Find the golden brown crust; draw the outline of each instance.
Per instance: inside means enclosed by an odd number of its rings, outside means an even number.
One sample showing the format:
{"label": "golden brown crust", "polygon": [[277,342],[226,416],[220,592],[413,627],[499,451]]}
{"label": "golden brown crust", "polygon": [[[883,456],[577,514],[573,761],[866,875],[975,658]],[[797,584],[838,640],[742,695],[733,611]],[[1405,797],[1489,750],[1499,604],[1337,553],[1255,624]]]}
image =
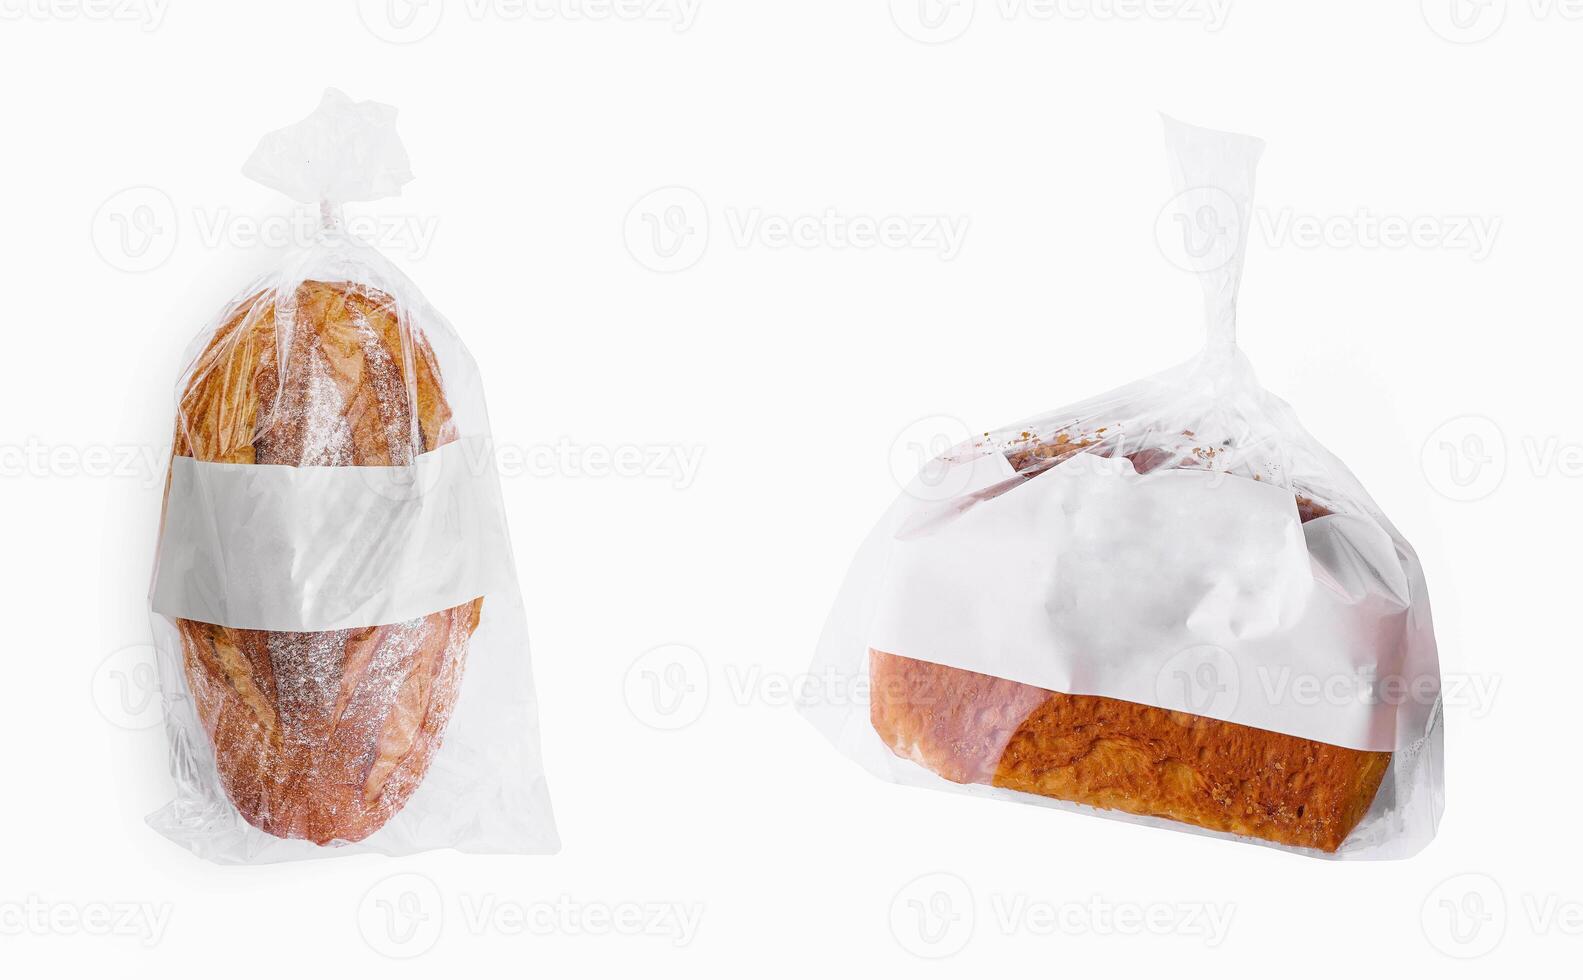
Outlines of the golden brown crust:
{"label": "golden brown crust", "polygon": [[1190,714],[1101,697],[1063,694],[959,669],[870,650],[872,725],[891,750],[957,782],[983,783],[1094,806],[1169,819],[1277,842],[1334,852],[1367,811],[1389,764],[1391,753],[1358,751]]}
{"label": "golden brown crust", "polygon": [[[269,834],[319,843],[362,840],[400,810],[425,775],[455,703],[469,638],[479,622],[482,598],[402,624],[319,632],[241,630],[178,619],[186,676],[201,719],[213,743],[221,784],[245,820]],[[364,285],[309,281],[277,305],[271,293],[254,294],[237,305],[194,363],[180,405],[174,452],[207,461],[293,465],[397,465],[457,438],[431,349],[420,333],[408,333],[391,297]]]}
{"label": "golden brown crust", "polygon": [[[870,650],[871,724],[889,749],[955,782],[985,784],[1135,814],[1160,817],[1280,843],[1335,852],[1367,812],[1390,764],[1391,753],[1359,751],[1195,715],[1102,697],[1058,693],[970,671]],[[1091,438],[1074,439],[1064,434],[1008,455],[1018,472],[1038,472],[1084,449],[1110,455]],[[1129,455],[1139,472],[1170,464],[1165,454],[1146,450]],[[1331,513],[1322,504],[1298,494],[1297,509],[1303,522]]]}

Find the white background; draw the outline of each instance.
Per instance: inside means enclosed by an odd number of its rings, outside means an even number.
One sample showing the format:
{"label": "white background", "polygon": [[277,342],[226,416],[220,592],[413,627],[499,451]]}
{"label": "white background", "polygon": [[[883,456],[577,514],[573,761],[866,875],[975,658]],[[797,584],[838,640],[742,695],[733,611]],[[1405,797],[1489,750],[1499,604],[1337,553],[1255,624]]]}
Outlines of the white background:
{"label": "white background", "polygon": [[[658,976],[1025,973],[1320,976],[1423,968],[1452,976],[1578,960],[1583,944],[1574,741],[1580,674],[1576,563],[1583,424],[1578,402],[1582,18],[1527,0],[1418,4],[1233,2],[1222,25],[1201,6],[1136,8],[1071,0],[1054,9],[995,0],[917,7],[909,0],[660,3],[653,17],[624,17],[592,0],[512,5],[430,0],[402,32],[372,3],[2,2],[5,380],[0,396],[6,525],[5,801],[0,810],[0,961],[10,976],[71,967],[121,975],[277,977],[285,970],[536,976],[623,970]],[[1161,257],[1154,221],[1170,195],[1155,110],[1268,139],[1240,314],[1244,345],[1268,385],[1351,467],[1422,554],[1449,684],[1447,810],[1438,841],[1406,863],[1340,864],[1093,818],[886,785],[835,754],[774,688],[801,674],[850,555],[911,468],[909,444],[933,433],[1010,423],[1185,359],[1201,339],[1197,285]],[[208,866],[152,833],[141,818],[169,798],[164,742],[146,680],[146,588],[174,387],[187,343],[231,295],[281,256],[252,232],[295,206],[238,174],[258,135],[306,115],[327,83],[395,105],[418,178],[399,199],[354,207],[467,340],[486,373],[496,438],[529,459],[505,483],[533,637],[548,770],[565,847],[558,857],[361,857],[249,869]],[[839,219],[967,220],[961,248],[843,247],[828,231],[776,248],[773,222],[831,210]],[[587,475],[600,453],[625,448],[702,455],[696,474]],[[688,936],[597,922],[629,904],[702,918]],[[694,229],[671,258],[654,252],[644,215]],[[1426,219],[1417,243],[1385,243],[1368,230],[1376,219]],[[689,680],[657,704],[643,671]],[[1498,232],[1485,249],[1457,230],[1470,218]],[[1160,916],[1162,934],[1129,928],[1135,915]]]}

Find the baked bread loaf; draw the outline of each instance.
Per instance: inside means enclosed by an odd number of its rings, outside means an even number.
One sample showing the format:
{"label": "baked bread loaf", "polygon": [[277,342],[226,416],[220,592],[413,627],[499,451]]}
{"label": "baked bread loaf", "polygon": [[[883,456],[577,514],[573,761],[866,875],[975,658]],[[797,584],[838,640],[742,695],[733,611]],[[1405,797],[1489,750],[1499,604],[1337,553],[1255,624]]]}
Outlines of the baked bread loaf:
{"label": "baked bread loaf", "polygon": [[[185,677],[213,747],[220,780],[231,801],[250,824],[276,837],[305,839],[321,845],[367,838],[401,809],[421,781],[440,742],[457,696],[468,644],[481,612],[482,599],[397,624],[319,632],[243,630],[179,619]],[[457,438],[433,351],[422,334],[406,325],[389,295],[355,283],[307,281],[295,288],[288,306],[267,290],[241,301],[192,365],[181,399],[174,453],[203,461],[300,466],[398,466]]]}
{"label": "baked bread loaf", "polygon": [[[869,650],[872,726],[891,751],[957,783],[986,784],[1098,807],[1163,818],[1289,845],[1335,852],[1369,809],[1391,760],[1391,753],[1354,750],[1187,713],[1102,697],[1066,694],[873,649]],[[1083,449],[1107,455],[1102,438],[1061,436],[1008,454],[1013,467],[1025,475],[1036,474]],[[1140,473],[1162,466],[1201,466],[1215,450],[1148,450],[1128,455]],[[1329,513],[1320,503],[1298,495],[1299,516],[1305,522]]]}

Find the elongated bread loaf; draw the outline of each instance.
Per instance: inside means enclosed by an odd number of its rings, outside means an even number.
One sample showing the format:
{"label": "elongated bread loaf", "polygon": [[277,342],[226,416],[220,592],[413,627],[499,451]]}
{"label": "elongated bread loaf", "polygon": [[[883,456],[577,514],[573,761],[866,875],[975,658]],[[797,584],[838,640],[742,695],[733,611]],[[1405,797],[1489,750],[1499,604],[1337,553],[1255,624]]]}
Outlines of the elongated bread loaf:
{"label": "elongated bread loaf", "polygon": [[[1334,853],[1368,811],[1390,763],[1392,753],[1359,751],[1186,713],[1102,697],[1066,694],[882,651],[870,650],[871,724],[890,750],[954,782],[985,784],[1135,814],[1162,817],[1194,825]],[[1008,457],[1018,471],[1035,473],[1090,445],[1090,441],[1065,438]],[[1129,457],[1140,472],[1170,463],[1171,455],[1147,450]],[[1330,513],[1321,504],[1300,495],[1297,511],[1304,522]]]}
{"label": "elongated bread loaf", "polygon": [[[186,679],[213,746],[220,780],[231,801],[248,822],[273,836],[325,843],[365,839],[398,812],[425,776],[457,697],[469,638],[478,624],[482,598],[402,623],[320,632],[280,632],[238,629],[178,619]],[[203,461],[300,466],[397,466],[457,438],[436,362],[427,340],[404,322],[389,295],[352,283],[307,281],[285,297],[260,292],[238,304],[192,366],[181,398],[174,452]]]}

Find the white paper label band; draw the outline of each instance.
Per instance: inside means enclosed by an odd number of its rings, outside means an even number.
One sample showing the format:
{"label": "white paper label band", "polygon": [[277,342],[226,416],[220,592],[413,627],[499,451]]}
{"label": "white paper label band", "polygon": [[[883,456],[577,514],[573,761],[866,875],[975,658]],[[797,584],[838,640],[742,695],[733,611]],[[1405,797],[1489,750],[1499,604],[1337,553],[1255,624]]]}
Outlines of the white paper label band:
{"label": "white paper label band", "polygon": [[155,613],[236,628],[282,631],[319,631],[396,623],[443,610],[502,588],[512,582],[512,564],[501,495],[488,439],[457,441],[420,456],[411,467],[293,466],[212,463],[174,457],[151,603]]}
{"label": "white paper label band", "polygon": [[1388,751],[1394,747],[1398,699],[1436,694],[1411,690],[1418,661],[1407,622],[1409,587],[1389,536],[1370,520],[1338,515],[1301,523],[1290,491],[1264,483],[1186,469],[1138,475],[1129,463],[1081,455],[1025,482],[997,455],[963,462],[948,500],[926,489],[894,515],[887,571],[879,589],[868,636],[870,648],[1072,694],[1103,696],[1196,714],[1351,748]]}

